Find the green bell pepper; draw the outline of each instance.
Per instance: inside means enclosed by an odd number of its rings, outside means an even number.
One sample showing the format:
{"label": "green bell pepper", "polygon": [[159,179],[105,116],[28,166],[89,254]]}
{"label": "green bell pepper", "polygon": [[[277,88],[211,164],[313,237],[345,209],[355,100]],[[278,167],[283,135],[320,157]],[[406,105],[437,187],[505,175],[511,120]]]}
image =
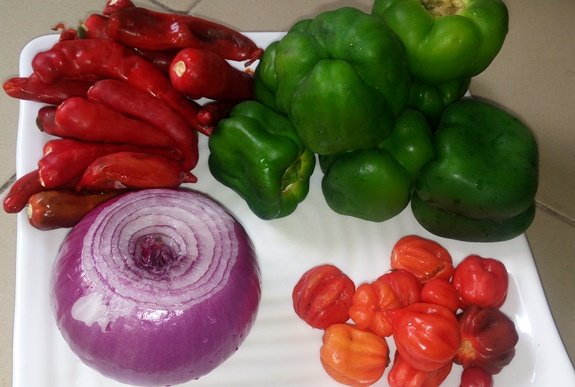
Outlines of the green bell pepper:
{"label": "green bell pepper", "polygon": [[538,152],[536,140],[530,130],[515,116],[488,102],[470,99],[464,99],[449,106],[444,112],[435,136],[436,158],[421,169],[417,177],[412,207],[416,219],[432,233],[449,238],[472,241],[496,241],[509,239],[525,231],[533,219],[535,198],[538,185]]}
{"label": "green bell pepper", "polygon": [[322,191],[328,205],[337,213],[377,222],[389,219],[401,212],[409,202],[414,180],[420,168],[434,158],[433,135],[425,117],[417,111],[407,109],[398,118],[391,135],[376,148],[351,151],[339,155],[319,156],[320,164],[325,174],[322,180]]}
{"label": "green bell pepper", "polygon": [[373,148],[347,152],[335,159],[331,164],[322,180],[322,192],[329,207],[337,213],[375,222],[384,221],[400,213],[408,205],[411,189],[411,178],[406,169],[385,150],[378,148]]}
{"label": "green bell pepper", "polygon": [[375,0],[372,9],[372,13],[381,16],[402,41],[406,48],[410,72],[415,78],[432,83],[441,83],[460,78],[470,78],[484,71],[499,52],[507,35],[509,17],[507,8],[502,0]]}
{"label": "green bell pepper", "polygon": [[409,98],[410,82],[404,49],[401,43],[381,18],[350,7],[344,7],[331,11],[322,12],[312,19],[306,19],[296,23],[278,43],[265,52],[255,74],[255,99],[289,116],[303,142],[312,152],[324,155],[340,153],[344,151],[375,147],[391,133],[395,118],[405,107]]}
{"label": "green bell pepper", "polygon": [[242,197],[255,215],[265,220],[283,217],[292,213],[306,196],[309,190],[309,181],[315,166],[315,155],[304,147],[289,119],[256,101],[249,100],[240,103],[233,108],[228,118],[220,120],[208,141],[210,153],[208,160],[208,165],[211,173],[219,182],[232,189]]}
{"label": "green bell pepper", "polygon": [[462,78],[438,84],[432,84],[413,79],[409,98],[408,107],[415,109],[421,112],[426,116],[433,128],[435,128],[439,122],[440,117],[446,107],[464,97],[470,85],[471,78]]}

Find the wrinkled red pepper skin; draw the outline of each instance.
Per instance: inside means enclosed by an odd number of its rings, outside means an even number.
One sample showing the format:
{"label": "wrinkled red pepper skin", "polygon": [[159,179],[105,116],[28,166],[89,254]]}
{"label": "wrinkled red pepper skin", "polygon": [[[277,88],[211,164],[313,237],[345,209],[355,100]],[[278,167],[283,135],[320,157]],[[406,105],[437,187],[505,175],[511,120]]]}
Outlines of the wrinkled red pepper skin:
{"label": "wrinkled red pepper skin", "polygon": [[188,171],[182,168],[180,163],[161,156],[135,152],[118,152],[102,156],[94,161],[86,170],[75,187],[79,191],[96,191],[116,189],[174,188],[184,183],[193,183],[197,181],[196,177]]}
{"label": "wrinkled red pepper skin", "polygon": [[400,269],[408,271],[418,278],[422,284],[434,278],[442,278],[446,280],[450,279],[454,271],[453,261],[449,252],[440,244],[432,240],[416,235],[407,235],[398,240],[392,249],[391,260],[391,265],[392,269]]}
{"label": "wrinkled red pepper skin", "polygon": [[238,101],[249,99],[253,94],[253,76],[232,66],[222,57],[208,50],[193,48],[187,48],[180,51],[174,58],[170,66],[169,75],[173,86],[182,93],[193,99],[198,99],[203,97],[215,100]]}
{"label": "wrinkled red pepper skin", "polygon": [[507,365],[511,362],[515,355],[515,347],[519,339],[514,322],[506,314],[495,308],[481,308],[477,306],[470,306],[458,318],[462,341],[454,359],[457,364],[461,364],[464,368],[479,367],[491,375],[497,374]]}
{"label": "wrinkled red pepper skin", "polygon": [[294,310],[299,317],[309,325],[315,328],[321,329],[325,329],[333,324],[346,322],[349,318],[348,310],[352,302],[352,297],[355,291],[355,286],[352,280],[336,266],[326,264],[317,266],[312,268],[303,274],[294,287],[292,293],[292,301]]}
{"label": "wrinkled red pepper skin", "polygon": [[49,190],[37,193],[31,196],[28,201],[26,209],[29,222],[32,226],[40,230],[49,230],[61,228],[69,228],[75,225],[91,210],[100,204],[124,192],[119,190],[105,193],[81,194],[69,189],[59,189],[57,190]]}
{"label": "wrinkled red pepper skin", "polygon": [[401,355],[399,351],[396,351],[394,357],[393,363],[387,378],[390,387],[439,387],[447,377],[451,371],[453,363],[449,362],[436,370],[427,372],[419,370],[411,366]]}
{"label": "wrinkled red pepper skin", "polygon": [[421,301],[423,302],[439,304],[444,306],[455,313],[461,307],[459,296],[456,290],[450,282],[441,278],[434,278],[424,284],[421,290]]}
{"label": "wrinkled red pepper skin", "polygon": [[60,188],[69,182],[80,177],[91,163],[103,155],[125,151],[136,152],[142,152],[159,155],[172,159],[178,160],[176,152],[168,148],[143,147],[135,145],[80,141],[71,139],[58,139],[49,141],[45,144],[43,155],[38,162],[39,177],[42,185],[48,189]]}
{"label": "wrinkled red pepper skin", "polygon": [[504,303],[507,296],[509,281],[509,276],[505,266],[501,261],[493,258],[486,258],[476,255],[470,255],[457,265],[453,274],[452,283],[454,287],[457,291],[461,300],[462,307],[473,305],[477,305],[481,307],[491,307],[498,308]]}
{"label": "wrinkled red pepper skin", "polygon": [[125,45],[138,48],[161,50],[177,48],[183,49],[188,47],[207,49],[214,52],[224,58],[237,61],[254,60],[261,56],[262,50],[249,38],[235,30],[211,21],[189,15],[164,13],[140,7],[127,7],[110,14],[109,31],[111,37]]}
{"label": "wrinkled red pepper skin", "polygon": [[3,202],[3,208],[6,213],[17,213],[24,209],[30,196],[45,189],[40,182],[38,170],[33,170],[17,179],[12,185]]}
{"label": "wrinkled red pepper skin", "polygon": [[58,105],[66,99],[73,96],[86,96],[88,90],[91,86],[92,82],[81,80],[62,78],[52,84],[47,84],[38,79],[38,77],[33,74],[27,77],[14,77],[7,80],[3,83],[3,88],[7,95],[14,98],[56,105]]}
{"label": "wrinkled red pepper skin", "polygon": [[86,141],[121,143],[155,147],[174,147],[175,143],[172,138],[157,128],[140,120],[129,117],[100,103],[82,97],[72,97],[60,104],[56,110],[55,117],[55,133],[48,133],[64,138],[73,138]]}
{"label": "wrinkled red pepper skin", "polygon": [[195,167],[198,161],[198,139],[197,132],[191,129],[187,123],[171,108],[161,100],[154,97],[149,94],[126,83],[115,80],[109,79],[96,82],[87,94],[89,98],[119,112],[147,123],[159,129],[173,140],[183,157],[183,168],[188,169]]}
{"label": "wrinkled red pepper skin", "polygon": [[135,87],[145,91],[158,98],[163,100],[175,110],[195,129],[206,134],[211,133],[210,128],[201,127],[197,122],[197,112],[200,106],[195,102],[190,100],[178,92],[173,88],[169,79],[152,63],[137,54],[131,49],[110,39],[78,39],[59,42],[54,45],[48,50],[36,54],[32,60],[32,67],[36,75],[45,83],[53,83],[59,79],[64,78],[84,79],[89,78],[110,78],[124,81]]}
{"label": "wrinkled red pepper skin", "polygon": [[461,344],[461,336],[458,323],[454,313],[444,306],[419,302],[400,309],[390,311],[393,325],[393,336],[397,349],[411,366],[422,371],[428,372],[437,370],[452,361]]}
{"label": "wrinkled red pepper skin", "polygon": [[461,377],[460,387],[493,387],[494,382],[492,376],[480,367],[470,367],[463,370]]}
{"label": "wrinkled red pepper skin", "polygon": [[420,294],[421,286],[416,277],[404,270],[393,270],[381,275],[378,279],[378,281],[382,281],[391,287],[400,303],[401,308],[420,301]]}

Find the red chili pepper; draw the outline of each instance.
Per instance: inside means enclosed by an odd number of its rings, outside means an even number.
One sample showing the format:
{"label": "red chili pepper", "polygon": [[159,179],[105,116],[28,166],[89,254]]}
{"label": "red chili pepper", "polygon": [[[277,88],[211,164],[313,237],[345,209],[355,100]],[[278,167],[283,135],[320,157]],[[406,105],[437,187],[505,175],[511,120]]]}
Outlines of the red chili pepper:
{"label": "red chili pepper", "polygon": [[174,58],[170,66],[169,75],[173,86],[179,91],[193,99],[198,99],[203,97],[216,100],[239,101],[251,98],[253,90],[253,76],[233,67],[222,57],[208,50],[195,48],[187,48],[180,51]]}
{"label": "red chili pepper", "polygon": [[314,267],[303,274],[294,287],[292,294],[293,308],[297,315],[308,324],[314,328],[325,329],[333,324],[346,322],[349,318],[348,310],[351,305],[355,287],[354,283],[348,276],[335,266],[326,264]]}
{"label": "red chili pepper", "polygon": [[415,235],[408,235],[397,241],[392,250],[391,257],[391,265],[392,269],[403,269],[415,275],[422,284],[433,278],[441,278],[449,280],[454,270],[452,258],[449,252],[437,242]]}
{"label": "red chili pepper", "polygon": [[200,110],[198,111],[197,118],[198,122],[202,125],[211,127],[215,127],[220,120],[226,118],[237,103],[236,101],[210,101],[201,106]]}
{"label": "red chili pepper", "polygon": [[448,376],[451,371],[453,364],[452,362],[448,362],[437,370],[431,371],[421,371],[411,366],[401,355],[399,351],[396,350],[393,363],[387,379],[390,387],[438,387]]}
{"label": "red chili pepper", "polygon": [[108,0],[103,11],[103,15],[108,15],[121,9],[133,7],[135,7],[134,3],[130,0]]}
{"label": "red chili pepper", "polygon": [[72,96],[85,96],[92,83],[84,80],[69,79],[63,78],[51,84],[47,84],[41,81],[36,75],[33,74],[28,77],[14,77],[7,80],[3,83],[4,90],[8,96],[15,98],[50,104],[57,105]]}
{"label": "red chili pepper", "polygon": [[28,200],[26,209],[29,221],[32,226],[41,230],[48,230],[73,227],[91,210],[100,204],[122,193],[121,190],[104,193],[96,193],[90,194],[78,193],[68,189],[60,189],[58,190],[49,190],[33,194]]}
{"label": "red chili pepper", "polygon": [[170,65],[173,59],[177,53],[177,51],[167,50],[149,50],[137,48],[133,48],[135,52],[156,66],[165,76],[169,76],[169,71]]}
{"label": "red chili pepper", "polygon": [[183,156],[183,165],[187,170],[195,167],[198,161],[198,139],[197,132],[192,130],[184,120],[174,110],[161,100],[124,82],[110,79],[96,82],[87,94],[89,98],[127,115],[152,125],[171,137]]}
{"label": "red chili pepper", "polygon": [[147,91],[154,96],[163,100],[176,111],[195,129],[205,134],[209,134],[213,128],[207,128],[200,126],[197,122],[197,112],[200,105],[182,95],[173,88],[169,79],[153,64],[137,54],[131,49],[109,39],[79,39],[59,42],[46,51],[36,54],[32,60],[32,69],[43,82],[52,83],[61,78],[109,78],[122,80],[137,88]]}
{"label": "red chili pepper", "polygon": [[481,308],[477,306],[470,306],[458,317],[461,336],[461,344],[453,360],[465,368],[474,367],[480,367],[489,374],[493,375],[498,373],[511,362],[515,355],[515,347],[519,338],[513,321],[506,314],[495,308]]}
{"label": "red chili pepper", "polygon": [[143,147],[135,145],[80,141],[71,139],[58,139],[49,141],[45,144],[43,157],[39,160],[38,165],[40,180],[43,186],[49,189],[58,188],[75,179],[79,178],[90,164],[103,155],[125,151],[150,153],[177,160],[177,156],[175,152],[168,148]]}
{"label": "red chili pepper", "polygon": [[248,37],[233,29],[205,19],[188,15],[164,13],[140,7],[128,7],[110,14],[109,32],[112,38],[130,47],[159,50],[178,48],[183,49],[188,47],[207,49],[216,53],[226,59],[239,61],[248,60],[253,61],[259,58],[263,51]]}
{"label": "red chili pepper", "polygon": [[509,277],[505,266],[501,261],[491,258],[484,258],[477,255],[470,255],[458,264],[453,275],[452,284],[457,291],[461,300],[462,307],[466,307],[472,305],[477,305],[483,307],[492,307],[499,308],[504,302],[506,298],[508,289]]}
{"label": "red chili pepper", "polygon": [[412,367],[426,372],[436,370],[452,361],[461,344],[461,336],[458,323],[455,314],[444,306],[426,303],[415,303],[403,308],[390,311],[393,325],[393,337],[397,348],[401,353],[403,357]]}
{"label": "red chili pepper", "polygon": [[56,110],[54,128],[49,128],[57,131],[52,133],[45,129],[50,126],[45,124],[44,129],[47,133],[65,138],[73,138],[86,141],[121,143],[155,147],[174,147],[175,143],[172,138],[158,128],[139,120],[127,116],[100,103],[82,97],[72,97],[63,102]]}
{"label": "red chili pepper", "polygon": [[193,183],[198,180],[193,174],[182,168],[180,163],[161,156],[134,152],[118,152],[103,156],[95,160],[85,171],[76,187],[77,190],[99,191],[113,189],[127,189],[166,188],[176,187],[184,183]]}
{"label": "red chili pepper", "polygon": [[67,28],[64,23],[59,23],[54,26],[54,27],[50,28],[54,31],[61,31],[59,39],[60,41],[77,39],[78,37],[78,31],[72,28]]}
{"label": "red chili pepper", "polygon": [[3,205],[4,211],[8,213],[17,213],[24,209],[30,196],[31,196],[35,193],[45,190],[40,181],[38,170],[34,170],[17,179],[12,185],[5,198],[4,197]]}
{"label": "red chili pepper", "polygon": [[81,26],[81,30],[83,35],[83,38],[88,39],[105,39],[110,38],[108,32],[108,17],[100,14],[91,14],[84,20]]}

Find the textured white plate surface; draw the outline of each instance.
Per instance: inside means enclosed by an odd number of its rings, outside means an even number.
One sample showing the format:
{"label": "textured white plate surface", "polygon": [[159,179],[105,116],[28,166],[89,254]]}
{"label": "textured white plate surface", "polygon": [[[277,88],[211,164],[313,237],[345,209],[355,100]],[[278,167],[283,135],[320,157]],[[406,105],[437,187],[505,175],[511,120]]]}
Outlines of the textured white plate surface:
{"label": "textured white plate surface", "polygon": [[[212,196],[228,208],[243,224],[252,238],[259,258],[263,279],[262,301],[256,322],[246,341],[232,357],[210,374],[184,386],[338,386],[324,372],[318,359],[322,333],[305,325],[293,312],[291,301],[292,288],[303,272],[315,265],[328,262],[337,265],[357,283],[371,280],[388,270],[391,247],[401,237],[408,234],[417,234],[440,242],[451,252],[456,264],[471,253],[500,259],[505,263],[510,274],[510,286],[508,298],[502,309],[514,320],[520,337],[515,358],[495,379],[495,386],[575,386],[575,374],[551,316],[526,238],[522,235],[510,241],[486,244],[458,242],[433,236],[418,225],[409,208],[393,219],[382,223],[373,223],[335,214],[326,205],[320,190],[321,175],[318,167],[313,177],[309,195],[293,214],[284,219],[265,221],[256,218],[236,194],[213,179],[206,166],[207,154],[206,140],[202,135],[199,166],[193,171],[200,180],[192,187]],[[67,230],[43,232],[30,227],[24,213],[18,215],[16,294],[14,330],[13,387],[72,387],[121,386],[85,366],[69,349],[56,327],[50,308],[49,281],[52,263]],[[41,104],[21,101],[17,151],[17,172],[19,176],[35,169],[44,143],[48,138],[35,127],[35,116]],[[50,47],[58,37],[51,35],[34,39],[22,50],[20,72],[23,76],[31,73],[30,63],[34,54]],[[262,47],[281,37],[281,33],[250,33],[251,37]],[[461,369],[455,366],[444,386],[458,386]],[[386,386],[387,371],[377,385]]]}

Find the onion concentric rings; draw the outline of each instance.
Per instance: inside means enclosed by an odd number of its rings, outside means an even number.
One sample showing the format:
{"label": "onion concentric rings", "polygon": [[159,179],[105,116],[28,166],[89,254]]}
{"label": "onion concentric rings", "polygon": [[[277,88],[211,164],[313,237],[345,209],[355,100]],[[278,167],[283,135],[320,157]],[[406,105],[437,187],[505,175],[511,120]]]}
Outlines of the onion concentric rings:
{"label": "onion concentric rings", "polygon": [[252,244],[244,228],[219,204],[203,194],[185,189],[151,189],[128,193],[108,201],[90,213],[68,234],[58,254],[52,276],[52,303],[58,326],[73,351],[87,364],[109,377],[125,383],[141,385],[173,385],[197,378],[213,370],[236,350],[248,334],[255,319],[260,298],[261,282],[259,270]]}

